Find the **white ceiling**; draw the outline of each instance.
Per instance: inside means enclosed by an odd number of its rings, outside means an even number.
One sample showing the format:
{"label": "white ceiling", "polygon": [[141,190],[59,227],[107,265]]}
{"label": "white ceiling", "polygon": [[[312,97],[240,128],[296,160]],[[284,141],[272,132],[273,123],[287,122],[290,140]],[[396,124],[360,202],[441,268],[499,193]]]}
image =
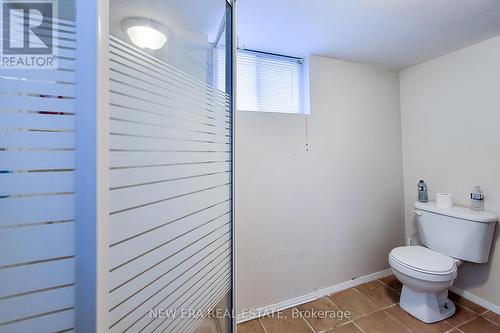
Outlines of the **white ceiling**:
{"label": "white ceiling", "polygon": [[239,0],[237,22],[239,47],[304,57],[313,54],[366,63],[375,64],[394,69],[404,68],[490,38],[500,34],[500,0]]}

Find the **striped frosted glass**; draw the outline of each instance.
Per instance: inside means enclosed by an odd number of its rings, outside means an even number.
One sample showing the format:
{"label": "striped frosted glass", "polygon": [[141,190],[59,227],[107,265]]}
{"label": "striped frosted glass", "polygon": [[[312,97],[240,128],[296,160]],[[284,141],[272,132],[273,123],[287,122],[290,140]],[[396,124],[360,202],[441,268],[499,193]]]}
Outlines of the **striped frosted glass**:
{"label": "striped frosted glass", "polygon": [[192,309],[207,312],[229,291],[231,284],[231,125],[229,97],[223,92],[159,60],[116,38],[110,38],[110,247],[109,332],[189,332],[194,326],[195,319],[183,317],[151,319],[150,310],[169,309]]}
{"label": "striped frosted glass", "polygon": [[28,333],[71,332],[74,327],[74,305],[75,261],[74,240],[75,219],[74,210],[75,116],[75,66],[76,28],[74,22],[54,19],[54,27],[57,32],[56,47],[60,57],[57,69],[0,69],[0,333]]}

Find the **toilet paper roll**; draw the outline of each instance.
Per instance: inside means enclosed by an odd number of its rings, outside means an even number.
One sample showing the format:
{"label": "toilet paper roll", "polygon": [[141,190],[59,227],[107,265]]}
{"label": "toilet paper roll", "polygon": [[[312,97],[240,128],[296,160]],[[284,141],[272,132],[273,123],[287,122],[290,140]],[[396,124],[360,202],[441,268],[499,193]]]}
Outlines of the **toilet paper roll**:
{"label": "toilet paper roll", "polygon": [[453,206],[453,195],[449,193],[445,193],[441,192],[436,194],[436,204],[438,207],[447,208],[452,208]]}

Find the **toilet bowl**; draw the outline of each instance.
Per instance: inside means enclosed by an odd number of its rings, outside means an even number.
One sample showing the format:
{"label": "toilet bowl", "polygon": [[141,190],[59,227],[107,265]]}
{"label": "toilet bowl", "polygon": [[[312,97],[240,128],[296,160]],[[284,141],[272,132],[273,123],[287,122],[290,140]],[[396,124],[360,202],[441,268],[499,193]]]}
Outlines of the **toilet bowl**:
{"label": "toilet bowl", "polygon": [[457,266],[461,264],[462,260],[478,263],[486,263],[489,258],[489,254],[494,231],[498,219],[496,215],[490,212],[482,212],[474,211],[468,208],[456,206],[449,208],[440,207],[431,202],[427,203],[416,202],[414,211],[418,228],[419,238],[423,246],[404,246],[395,248],[390,252],[388,260],[392,270],[397,279],[403,284],[399,305],[407,312],[423,322],[430,323],[446,319],[455,313],[455,306],[448,298],[448,289],[453,283],[457,275]]}
{"label": "toilet bowl", "polygon": [[403,285],[400,301],[400,306],[406,311],[421,321],[428,323],[436,322],[447,318],[453,315],[455,311],[455,306],[448,298],[448,290],[457,276],[457,262],[452,258],[440,253],[421,246],[405,246],[393,249],[389,255],[389,262],[393,272],[396,277]]}

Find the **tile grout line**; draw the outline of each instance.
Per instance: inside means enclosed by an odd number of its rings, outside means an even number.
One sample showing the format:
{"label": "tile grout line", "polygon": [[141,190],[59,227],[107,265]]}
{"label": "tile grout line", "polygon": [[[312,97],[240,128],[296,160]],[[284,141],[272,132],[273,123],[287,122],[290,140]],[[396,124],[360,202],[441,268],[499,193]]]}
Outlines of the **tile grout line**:
{"label": "tile grout line", "polygon": [[366,333],[360,326],[353,321],[351,322],[355,325],[354,326],[358,328],[358,331],[359,329],[362,333]]}
{"label": "tile grout line", "polygon": [[[354,288],[354,289],[371,301],[372,301],[372,303],[380,307],[380,308],[384,310],[397,304],[399,304],[399,301],[395,303],[391,304],[387,306],[380,306],[372,300],[360,290],[357,289],[358,286],[352,288]],[[400,293],[383,282],[379,280],[375,280],[368,282],[368,283],[376,281],[380,283],[382,286],[386,286],[394,292],[400,297],[401,297]],[[367,284],[366,282],[365,284]],[[361,286],[360,284],[359,286]]]}
{"label": "tile grout line", "polygon": [[392,307],[398,304],[396,303],[397,304],[392,304],[392,305],[381,308],[380,308],[376,310],[360,316],[352,320],[352,321],[360,319],[371,315],[377,312],[382,311],[383,311]]}
{"label": "tile grout line", "polygon": [[[317,333],[314,329],[302,315],[298,309],[296,307],[292,307],[284,310],[292,309],[292,312],[294,308],[298,311],[300,315],[300,319],[304,320],[304,321],[308,327],[312,330],[313,333]],[[268,332],[264,324],[261,320],[261,317],[257,318],[256,318],[259,322],[263,329],[264,329],[265,333],[269,333]]]}
{"label": "tile grout line", "polygon": [[[459,304],[458,303],[451,300],[450,300],[455,306],[456,309],[454,314],[451,316],[443,320],[447,323],[453,326],[453,328],[455,328],[478,317],[482,316],[480,315],[466,307]],[[454,325],[450,322],[447,320],[451,318],[455,315],[458,306],[462,307],[471,312],[476,316],[461,323]]]}
{"label": "tile grout line", "polygon": [[[340,327],[348,324],[351,323],[355,325],[352,319],[350,317],[349,320],[344,323],[343,323],[328,330],[325,333],[330,332],[334,330],[338,327]],[[333,302],[334,301],[330,299],[329,295],[328,295],[324,297],[340,311],[345,312],[343,311],[342,311],[338,305]]]}
{"label": "tile grout line", "polygon": [[301,311],[296,307],[296,306],[292,308],[292,312],[294,308],[295,309],[296,309],[300,315],[300,318],[304,320],[307,326],[311,329],[313,333],[317,333],[315,329],[310,325],[306,318],[304,318]]}
{"label": "tile grout line", "polygon": [[[363,296],[375,305],[375,306],[379,307],[378,309],[368,313],[352,319],[349,321],[355,324],[354,321],[371,315],[379,311],[383,311],[392,307],[398,305],[398,303],[395,303],[388,306],[382,307],[379,306],[373,302],[368,298],[360,292],[353,287],[352,289],[357,290],[355,291],[359,293]],[[340,309],[329,297],[331,295],[327,295],[329,296],[326,296],[330,301]],[[342,325],[338,325],[340,326],[344,325],[343,323]]]}
{"label": "tile grout line", "polygon": [[350,320],[346,321],[346,322],[339,325],[329,330],[330,331],[336,329],[336,328],[344,326],[350,323],[353,323],[353,320]]}
{"label": "tile grout line", "polygon": [[328,297],[331,295],[329,295],[325,296],[326,299],[337,308],[340,310],[342,310]]}
{"label": "tile grout line", "polygon": [[[399,303],[395,303],[388,306],[382,307],[378,310],[356,318],[356,320],[358,320],[365,317],[375,313],[379,311],[381,311],[388,315],[391,318],[401,325],[406,328],[411,332],[413,330],[406,325],[387,312],[385,310],[397,305]],[[391,287],[387,284],[377,279],[378,280],[373,280],[379,282],[382,286],[386,286],[400,296],[400,292]],[[355,290],[366,298],[370,299],[360,291],[354,287]],[[372,303],[378,306],[379,305],[372,301]],[[353,322],[358,328],[359,328],[357,324]]]}
{"label": "tile grout line", "polygon": [[[458,301],[454,301],[448,298],[455,306],[459,306],[464,308],[470,311],[476,315],[478,316],[482,316],[482,315],[490,310],[487,309],[480,313],[478,313],[474,311],[470,308],[464,305],[458,303]],[[472,303],[476,305],[478,304]],[[459,297],[461,297],[460,295]]]}
{"label": "tile grout line", "polygon": [[[380,310],[381,309],[377,309],[377,310],[364,315],[362,315],[358,317],[354,318],[350,318],[349,322],[353,322],[354,324],[354,320],[356,320],[365,316],[367,316]],[[327,295],[326,298],[341,311],[342,311],[340,307],[332,300],[331,300],[329,296],[333,295],[332,293],[331,295]],[[354,287],[349,288],[352,289],[354,289]],[[368,299],[370,302],[372,301]],[[338,325],[340,326],[344,325],[342,324],[343,325]],[[346,290],[348,290],[347,288]]]}
{"label": "tile grout line", "polygon": [[452,300],[448,297],[449,300],[455,304],[455,306],[460,306],[472,312],[478,316],[482,316],[486,313],[492,311],[486,308],[485,308],[478,304],[471,301],[460,295],[449,290],[448,291],[456,295],[460,298],[464,299],[469,302],[473,304],[481,307],[485,309],[483,312],[479,313],[473,310],[465,305],[459,304],[458,301],[454,301]]}
{"label": "tile grout line", "polygon": [[378,281],[384,285],[385,286],[386,286],[395,292],[399,295],[401,295],[401,292],[395,289],[388,284],[380,280],[376,280]]}
{"label": "tile grout line", "polygon": [[[380,309],[377,310],[372,312],[368,314],[360,316],[354,319],[352,318],[348,318],[350,319],[346,322],[333,328],[332,329],[327,331],[328,332],[332,331],[338,327],[344,326],[350,323],[351,323],[358,328],[361,332],[365,333],[354,321],[366,316],[367,316],[380,310]],[[326,297],[328,300],[330,302],[337,308],[341,311],[342,311],[340,307],[332,300],[331,300],[329,296],[334,295],[332,294],[326,296]],[[352,287],[348,289],[354,289],[356,288]]]}
{"label": "tile grout line", "polygon": [[[385,310],[395,306],[399,304],[397,303],[396,303],[383,307],[381,307],[372,301],[362,293],[353,287],[351,288],[355,290],[371,302],[376,306],[379,307],[378,309],[368,313],[352,319],[351,318],[349,322],[351,322],[357,326],[354,322],[356,320],[358,320],[371,315],[375,313],[380,311],[384,311],[385,313]],[[329,294],[327,297],[330,302],[332,303],[340,309],[328,296],[330,296]],[[344,324],[338,326],[342,326],[348,323],[344,323]],[[405,325],[404,325],[405,327],[407,326]]]}
{"label": "tile grout line", "polygon": [[301,319],[303,319],[308,327],[313,331],[311,332],[317,333],[315,330],[309,323],[306,319],[302,317],[302,316],[301,314]]}
{"label": "tile grout line", "polygon": [[[331,295],[328,295],[324,297],[339,311],[340,311],[344,313],[346,311],[342,311],[340,307],[332,301],[329,297]],[[337,325],[336,327],[342,326],[348,323],[353,321],[351,317],[349,317],[347,321],[344,323]]]}
{"label": "tile grout line", "polygon": [[262,321],[261,320],[260,316],[259,318],[257,318],[258,321],[263,329],[265,333],[268,333]]}
{"label": "tile grout line", "polygon": [[[312,330],[315,333],[317,333],[315,329],[312,326],[307,320],[307,319],[303,317],[302,312],[297,306],[293,307],[299,312],[300,316]],[[320,299],[317,299],[312,302],[319,300]]]}
{"label": "tile grout line", "polygon": [[459,328],[467,324],[472,321],[477,319],[481,317],[477,315],[476,316],[476,317],[471,318],[467,320],[466,320],[463,322],[454,326],[455,329],[457,329],[462,332]]}
{"label": "tile grout line", "polygon": [[370,315],[382,310],[382,311],[387,309],[396,305],[398,305],[398,303],[391,304],[387,306],[380,306],[371,300],[369,298],[359,291],[357,289],[353,288],[353,289],[374,305],[380,309],[378,309],[376,310],[360,316],[354,319],[353,320],[353,321]]}
{"label": "tile grout line", "polygon": [[354,290],[358,293],[364,298],[370,302],[371,303],[380,308],[383,308],[374,302],[369,298],[361,292],[354,287],[353,290]]}
{"label": "tile grout line", "polygon": [[401,324],[401,325],[409,330],[409,332],[412,332],[413,331],[411,327],[410,327],[405,324],[389,313],[384,309],[383,312],[398,323]]}
{"label": "tile grout line", "polygon": [[[492,323],[497,326],[500,326],[500,324],[498,324],[495,322],[491,320],[490,319],[483,316],[485,314],[490,311],[488,311],[484,312],[481,316],[480,314],[480,317]],[[494,313],[493,311],[492,313]]]}

